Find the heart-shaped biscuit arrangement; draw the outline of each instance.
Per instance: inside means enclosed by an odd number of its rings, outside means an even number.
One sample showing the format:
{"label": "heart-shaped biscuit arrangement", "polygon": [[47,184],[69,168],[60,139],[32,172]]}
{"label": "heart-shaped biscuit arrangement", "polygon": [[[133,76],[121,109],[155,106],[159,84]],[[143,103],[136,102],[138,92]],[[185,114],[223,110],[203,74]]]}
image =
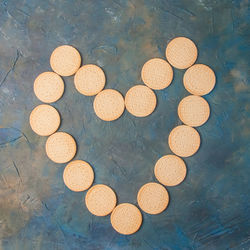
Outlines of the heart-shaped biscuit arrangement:
{"label": "heart-shaped biscuit arrangement", "polygon": [[[141,210],[149,214],[159,214],[167,208],[169,201],[169,195],[165,186],[175,186],[179,184],[185,179],[187,170],[185,163],[181,157],[188,157],[194,155],[200,147],[200,135],[194,127],[201,126],[208,120],[210,113],[209,105],[202,95],[206,95],[214,88],[216,79],[213,70],[204,64],[195,64],[198,54],[197,48],[193,41],[184,37],[177,37],[170,41],[166,48],[166,60],[155,58],[149,60],[142,66],[141,77],[145,85],[136,85],[129,89],[124,98],[116,89],[104,89],[106,80],[105,74],[101,68],[91,64],[81,66],[81,55],[73,46],[64,45],[55,49],[51,55],[50,64],[53,71],[41,73],[34,81],[34,92],[38,99],[45,103],[53,103],[62,97],[64,90],[64,82],[61,76],[70,76],[75,74],[74,83],[77,91],[86,96],[95,96],[93,104],[94,111],[99,118],[105,121],[112,121],[117,119],[123,114],[125,107],[128,112],[137,117],[146,117],[154,111],[157,103],[157,99],[154,90],[163,90],[171,84],[173,77],[173,71],[172,66],[178,69],[187,69],[183,78],[184,87],[192,94],[182,99],[178,106],[178,115],[183,124],[174,128],[169,134],[168,143],[171,150],[174,154],[161,157],[156,163],[154,169],[154,174],[159,183],[153,182],[143,185],[138,192],[137,201]],[[77,150],[76,142],[72,136],[64,132],[56,132],[60,125],[60,115],[55,108],[47,104],[41,104],[34,108],[30,115],[30,125],[33,131],[41,136],[49,136],[46,142],[46,153],[51,160],[57,163],[68,163],[64,170],[63,181],[70,190],[77,192],[88,190],[85,199],[86,206],[91,213],[97,216],[104,216],[111,214],[110,218],[113,228],[118,232],[126,235],[135,233],[140,227],[142,223],[142,213],[135,205],[128,203],[117,204],[117,198],[115,192],[108,185],[98,184],[92,186],[94,178],[94,172],[90,164],[82,160],[73,160]]]}

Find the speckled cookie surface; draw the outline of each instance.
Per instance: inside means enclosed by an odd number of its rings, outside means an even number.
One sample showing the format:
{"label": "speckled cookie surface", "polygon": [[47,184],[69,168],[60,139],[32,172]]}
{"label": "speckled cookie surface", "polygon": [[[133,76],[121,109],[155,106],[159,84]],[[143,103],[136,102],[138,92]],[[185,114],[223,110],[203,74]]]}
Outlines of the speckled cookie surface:
{"label": "speckled cookie surface", "polygon": [[46,136],[50,135],[55,132],[59,128],[60,124],[60,116],[58,112],[55,108],[51,106],[46,104],[42,104],[34,108],[31,113],[30,116],[29,122],[32,129],[35,133],[41,136]]}
{"label": "speckled cookie surface", "polygon": [[80,160],[76,160],[69,163],[68,163],[64,170],[63,175],[63,179],[66,186],[71,190],[77,192],[83,191],[87,189],[92,185],[94,178],[94,172],[92,168],[87,162]]}
{"label": "speckled cookie surface", "polygon": [[184,88],[185,86],[186,90],[192,94],[201,96],[210,93],[213,89],[215,85],[216,81],[215,73],[214,72],[211,68],[206,65],[202,64],[195,64],[186,71],[183,78]]}
{"label": "speckled cookie surface", "polygon": [[155,93],[149,88],[147,86],[141,85],[136,85],[128,90],[125,97],[125,105],[128,112],[135,116],[140,117],[145,117],[151,114],[154,110],[156,108],[157,100]]}
{"label": "speckled cookie surface", "polygon": [[76,143],[73,137],[67,133],[63,132],[56,132],[47,139],[46,144],[46,152],[48,157],[53,161],[57,163],[65,163],[69,161],[75,156],[77,148]]}
{"label": "speckled cookie surface", "polygon": [[158,214],[162,212],[167,208],[169,201],[169,196],[167,191],[165,187],[160,184],[152,182],[146,184],[141,187],[138,193],[137,198],[138,204],[141,209],[145,212],[149,214]]}
{"label": "speckled cookie surface", "polygon": [[79,68],[81,64],[81,58],[80,54],[74,47],[67,45],[63,45],[58,47],[52,52],[50,59],[50,64],[53,71],[62,76],[70,76],[76,73],[76,72]]}
{"label": "speckled cookie surface", "polygon": [[185,125],[181,125],[176,127],[170,132],[168,140],[169,146],[173,153],[174,153],[179,156],[183,157],[187,157],[191,156],[197,152],[200,146],[200,136],[198,132],[193,128]]}
{"label": "speckled cookie surface", "polygon": [[112,89],[106,89],[102,91],[95,97],[93,105],[96,115],[101,119],[105,121],[112,121],[117,119],[123,114],[125,106],[124,103],[124,99],[122,95],[117,91]]}
{"label": "speckled cookie surface", "polygon": [[37,76],[37,77],[34,82],[34,92],[37,98],[43,102],[47,103],[51,103],[56,101],[62,97],[64,90],[64,83],[62,78],[57,74],[53,72],[44,72]]}
{"label": "speckled cookie surface", "polygon": [[102,69],[96,65],[90,64],[81,67],[76,73],[74,79],[74,83],[77,90],[82,94],[88,96],[92,96],[97,94],[104,88],[106,79],[104,73]]}
{"label": "speckled cookie surface", "polygon": [[199,96],[191,95],[182,99],[178,106],[178,115],[181,121],[185,124],[189,126],[195,127],[203,125],[208,119],[210,114],[210,109],[209,105],[205,99]]}
{"label": "speckled cookie surface", "polygon": [[85,202],[86,206],[91,213],[97,216],[105,216],[111,213],[114,208],[116,205],[117,200],[115,192],[109,187],[105,185],[101,184],[97,184],[89,189],[87,193],[85,198]]}
{"label": "speckled cookie surface", "polygon": [[166,57],[169,63],[174,67],[180,69],[185,69],[189,67],[194,64],[196,60],[198,55],[198,51],[196,46],[193,41],[188,38],[184,37],[177,37],[170,41],[166,48]]}
{"label": "speckled cookie surface", "polygon": [[128,203],[122,203],[117,206],[113,211],[110,218],[112,226],[117,232],[121,234],[128,235],[132,234],[138,231],[141,226],[142,222],[142,215],[140,211],[135,205]]}
{"label": "speckled cookie surface", "polygon": [[158,160],[155,165],[154,172],[155,176],[160,183],[167,186],[175,186],[179,184],[185,179],[187,170],[186,167],[185,163],[180,157],[173,155],[165,155]]}
{"label": "speckled cookie surface", "polygon": [[160,90],[165,88],[169,86],[172,81],[173,77],[173,72],[172,68],[168,62],[162,59],[158,58],[154,58],[149,60],[144,64],[142,68],[141,75],[143,81],[148,87],[156,90]]}

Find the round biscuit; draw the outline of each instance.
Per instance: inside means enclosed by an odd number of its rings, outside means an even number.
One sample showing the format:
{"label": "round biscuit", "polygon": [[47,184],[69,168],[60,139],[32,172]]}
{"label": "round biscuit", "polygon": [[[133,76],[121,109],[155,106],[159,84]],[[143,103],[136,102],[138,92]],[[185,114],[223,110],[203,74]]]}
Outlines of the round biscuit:
{"label": "round biscuit", "polygon": [[56,132],[60,125],[60,116],[57,110],[52,106],[45,104],[41,104],[34,108],[31,113],[29,119],[30,125],[33,131],[37,134],[41,136],[48,136]]}
{"label": "round biscuit", "polygon": [[67,45],[63,45],[58,47],[52,52],[50,59],[50,64],[53,71],[62,76],[70,76],[76,73],[76,72],[79,68],[81,64],[81,57],[79,52],[74,47]]}
{"label": "round biscuit", "polygon": [[116,205],[117,200],[115,192],[109,187],[105,185],[101,184],[99,184],[90,188],[87,193],[85,198],[85,202],[86,206],[90,213],[91,213],[97,216],[105,216],[111,213]]}
{"label": "round biscuit", "polygon": [[149,115],[155,110],[157,102],[157,99],[155,94],[151,89],[146,86],[142,85],[136,85],[128,90],[125,97],[125,105],[128,112],[137,117],[145,117]]}
{"label": "round biscuit", "polygon": [[169,146],[172,152],[177,155],[183,157],[187,157],[191,156],[197,152],[200,146],[200,136],[198,132],[193,128],[189,126],[185,125],[181,125],[176,127],[170,132],[168,140]]}
{"label": "round biscuit", "polygon": [[188,38],[184,37],[177,37],[172,40],[169,43],[166,48],[166,57],[169,63],[174,67],[180,69],[185,69],[189,67],[194,64],[197,58],[198,54],[197,48],[194,42]]}
{"label": "round biscuit", "polygon": [[162,59],[158,58],[154,58],[149,60],[144,64],[142,68],[141,75],[143,81],[149,88],[157,90],[161,90],[167,87],[171,84],[173,77],[173,72],[172,68],[168,62]]}
{"label": "round biscuit", "polygon": [[97,94],[97,95],[94,100],[93,104],[94,110],[97,116],[101,119],[105,121],[112,121],[117,119],[123,114],[125,106],[123,97],[118,91],[111,89],[106,89]]}
{"label": "round biscuit", "polygon": [[49,137],[46,142],[46,151],[47,155],[53,162],[60,163],[65,163],[69,161],[75,156],[77,148],[76,143],[73,137],[67,133],[63,132],[56,132]]}
{"label": "round biscuit", "polygon": [[154,183],[152,182],[146,184],[141,187],[138,193],[137,197],[137,201],[140,208],[145,212],[149,214],[158,214],[164,211],[167,207],[169,203],[169,197],[168,192],[165,187],[158,183]]}
{"label": "round biscuit", "polygon": [[89,64],[90,65],[85,65],[80,68],[76,73],[74,77],[74,83],[77,90],[82,94],[88,96],[92,96],[97,94],[104,88],[106,80],[105,75],[102,69],[99,67],[95,65]]}
{"label": "round biscuit", "polygon": [[62,78],[57,74],[53,72],[44,72],[37,76],[37,77],[34,82],[34,87],[33,85],[34,92],[37,98],[41,101],[46,103],[50,103],[55,102],[61,98],[63,94],[64,90],[64,83]]}
{"label": "round biscuit", "polygon": [[121,234],[128,235],[132,234],[138,231],[141,226],[142,222],[142,215],[140,211],[135,205],[128,203],[122,203],[115,207],[112,213],[110,218],[112,227],[119,233]]}
{"label": "round biscuit", "polygon": [[195,127],[203,125],[208,119],[210,114],[210,108],[208,102],[203,98],[199,96],[191,95],[182,99],[178,106],[178,115],[181,121],[185,124],[189,126]]}
{"label": "round biscuit", "polygon": [[80,160],[76,160],[69,163],[68,163],[64,170],[63,175],[63,179],[65,184],[69,189],[73,191],[78,192],[86,190],[92,185],[94,178],[94,173],[92,168],[87,162]]}
{"label": "round biscuit", "polygon": [[167,186],[175,186],[179,184],[185,179],[187,170],[186,167],[185,163],[180,157],[173,155],[166,155],[162,157],[156,162],[154,169],[154,172],[155,176],[160,183]]}
{"label": "round biscuit", "polygon": [[183,78],[183,83],[186,90],[192,94],[202,96],[207,94],[211,92],[213,89],[215,85],[216,81],[216,77],[214,72],[211,68],[206,65],[202,64],[195,64],[186,71]]}

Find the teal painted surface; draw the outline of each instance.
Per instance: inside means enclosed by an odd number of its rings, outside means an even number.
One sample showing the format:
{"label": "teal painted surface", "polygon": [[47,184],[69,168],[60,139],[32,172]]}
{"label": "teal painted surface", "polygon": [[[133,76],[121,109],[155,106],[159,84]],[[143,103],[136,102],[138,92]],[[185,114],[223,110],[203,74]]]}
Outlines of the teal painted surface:
{"label": "teal painted surface", "polygon": [[[249,148],[250,134],[249,123],[250,117],[249,92],[249,1],[159,1],[76,1],[2,0],[0,4],[0,223],[0,249],[206,249],[250,249],[249,180]],[[119,235],[111,227],[108,217],[100,218],[90,215],[84,204],[84,193],[73,193],[64,186],[62,179],[63,165],[57,165],[47,159],[44,148],[46,138],[35,135],[29,127],[28,120],[31,110],[40,103],[33,94],[33,81],[39,73],[49,70],[49,57],[54,48],[62,44],[71,44],[81,51],[84,64],[91,63],[97,64],[103,68],[107,77],[107,88],[117,89],[124,95],[131,86],[141,83],[140,70],[145,61],[154,57],[163,57],[167,42],[177,36],[187,36],[194,40],[199,50],[198,62],[211,66],[216,73],[217,84],[213,92],[205,97],[211,107],[211,116],[208,122],[198,129],[202,139],[202,145],[197,154],[184,160],[189,168],[187,178],[180,186],[168,188],[171,199],[168,209],[160,215],[154,216],[143,214],[144,222],[139,232],[130,236]],[[136,194],[141,185],[154,180],[153,167],[158,158],[170,152],[167,143],[167,137],[172,128],[180,123],[177,116],[177,106],[179,101],[188,94],[182,84],[183,71],[174,70],[174,81],[166,90],[157,91],[158,105],[154,113],[146,118],[135,118],[127,112],[117,121],[109,123],[99,120],[94,113],[92,106],[93,98],[80,95],[73,86],[73,77],[64,78],[66,87],[64,97],[53,105],[60,111],[62,118],[61,130],[71,134],[77,139],[78,149],[76,158],[90,162],[95,171],[95,183],[109,184],[117,193],[119,201],[136,203]]]}

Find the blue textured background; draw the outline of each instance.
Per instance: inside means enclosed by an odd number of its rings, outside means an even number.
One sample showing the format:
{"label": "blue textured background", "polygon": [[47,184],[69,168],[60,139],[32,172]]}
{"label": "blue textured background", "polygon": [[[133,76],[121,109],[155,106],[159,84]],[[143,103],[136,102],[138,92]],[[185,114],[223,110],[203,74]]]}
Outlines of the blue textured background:
{"label": "blue textured background", "polygon": [[[248,0],[236,1],[197,0],[165,1],[156,0],[142,1],[80,1],[0,0],[0,194],[0,249],[6,250],[21,249],[174,249],[250,249],[249,180],[250,103],[249,72],[250,42],[249,30],[250,16]],[[154,57],[164,57],[166,43],[176,36],[187,36],[195,41],[199,50],[198,62],[211,66],[216,73],[217,84],[213,92],[205,97],[211,106],[211,116],[208,122],[198,129],[202,138],[202,145],[197,154],[184,160],[189,168],[187,178],[180,186],[168,188],[171,198],[169,208],[159,216],[143,214],[144,222],[139,232],[130,236],[119,235],[111,227],[109,217],[99,218],[91,215],[84,206],[84,193],[73,193],[64,186],[62,179],[63,166],[55,164],[46,157],[44,147],[46,139],[31,132],[28,121],[31,110],[40,103],[33,93],[33,81],[39,73],[50,70],[49,57],[54,48],[63,44],[72,44],[82,53],[83,63],[94,63],[104,68],[107,78],[107,88],[114,88],[125,94],[130,87],[141,82],[140,71],[144,61]],[[177,106],[179,101],[188,94],[182,83],[183,71],[174,70],[174,81],[166,90],[157,91],[158,105],[154,113],[146,118],[135,118],[127,112],[117,121],[109,123],[99,120],[94,113],[92,106],[93,98],[80,95],[73,86],[73,77],[65,78],[66,89],[63,98],[53,104],[62,114],[61,130],[72,134],[77,139],[78,151],[76,158],[90,162],[96,173],[95,183],[109,184],[116,191],[120,202],[136,202],[136,194],[141,185],[154,180],[153,167],[158,158],[170,152],[167,142],[168,135],[172,128],[180,123],[177,116]]]}

